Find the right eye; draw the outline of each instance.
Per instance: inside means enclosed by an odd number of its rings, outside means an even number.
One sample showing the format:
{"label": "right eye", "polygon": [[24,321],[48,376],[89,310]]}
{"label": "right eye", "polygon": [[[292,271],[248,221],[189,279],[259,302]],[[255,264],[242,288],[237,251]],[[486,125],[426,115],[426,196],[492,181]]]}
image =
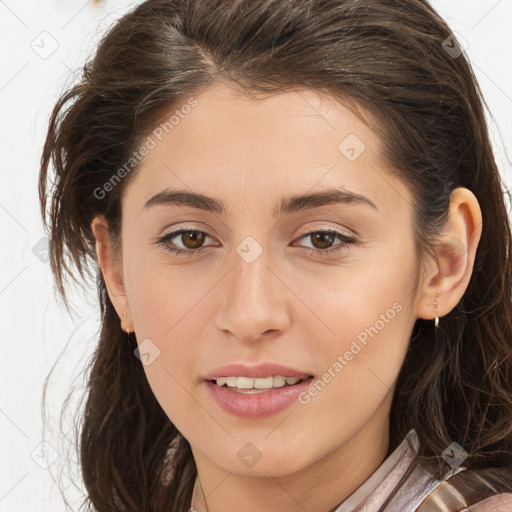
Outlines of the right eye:
{"label": "right eye", "polygon": [[[201,245],[204,243],[205,238],[209,238],[208,234],[199,230],[187,229],[181,229],[179,230],[173,231],[164,235],[158,239],[157,244],[163,246],[168,251],[175,254],[182,255],[201,254],[207,249]],[[184,247],[177,246],[173,239],[179,240]]]}

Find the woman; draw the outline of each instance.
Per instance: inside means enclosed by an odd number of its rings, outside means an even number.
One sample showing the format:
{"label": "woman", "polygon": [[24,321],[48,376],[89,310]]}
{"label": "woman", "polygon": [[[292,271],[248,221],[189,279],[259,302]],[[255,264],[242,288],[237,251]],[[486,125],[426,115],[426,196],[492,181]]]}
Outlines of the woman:
{"label": "woman", "polygon": [[65,273],[85,277],[89,262],[97,263],[98,287],[103,315],[101,333],[90,374],[88,399],[81,429],[81,464],[90,506],[99,511],[349,511],[506,510],[512,508],[512,343],[510,229],[501,183],[486,129],[481,93],[468,62],[451,31],[426,0],[324,0],[150,0],[123,16],[106,35],[80,81],[55,105],[42,158],[40,197],[51,240],[51,264],[63,296]]}

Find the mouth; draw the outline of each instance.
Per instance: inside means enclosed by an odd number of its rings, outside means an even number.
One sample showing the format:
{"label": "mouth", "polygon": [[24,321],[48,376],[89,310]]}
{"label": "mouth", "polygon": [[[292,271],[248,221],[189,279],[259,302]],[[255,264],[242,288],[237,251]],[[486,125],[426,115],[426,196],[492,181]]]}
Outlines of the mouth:
{"label": "mouth", "polygon": [[255,394],[269,392],[276,389],[295,386],[301,383],[312,379],[314,375],[309,375],[300,377],[275,375],[261,378],[255,378],[236,376],[219,377],[208,381],[220,388],[226,388],[234,392],[246,394]]}
{"label": "mouth", "polygon": [[309,387],[315,376],[300,373],[295,376],[272,375],[255,378],[243,376],[219,376],[204,380],[207,390],[214,402],[228,414],[248,419],[255,419],[267,417],[280,412],[300,402],[300,397]]}

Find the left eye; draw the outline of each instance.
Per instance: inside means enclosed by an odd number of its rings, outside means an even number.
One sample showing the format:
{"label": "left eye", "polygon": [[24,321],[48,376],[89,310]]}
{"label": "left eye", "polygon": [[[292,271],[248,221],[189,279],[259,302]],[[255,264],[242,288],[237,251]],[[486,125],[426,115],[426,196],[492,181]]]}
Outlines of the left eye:
{"label": "left eye", "polygon": [[[342,250],[347,250],[349,245],[357,243],[356,239],[348,236],[335,230],[321,230],[317,231],[311,231],[300,237],[298,239],[310,238],[314,244],[320,243],[320,247],[313,245],[312,249],[305,249],[309,254],[327,256]],[[336,238],[342,242],[335,248],[331,248],[333,245]]]}
{"label": "left eye", "polygon": [[[169,233],[158,239],[156,243],[163,246],[168,251],[175,254],[181,254],[196,255],[201,253],[206,250],[208,246],[203,246],[205,239],[210,237],[204,232],[197,230],[183,229]],[[340,250],[347,249],[349,245],[357,243],[356,239],[348,236],[335,230],[321,230],[317,231],[311,231],[299,237],[298,240],[309,238],[313,241],[313,244],[319,244],[321,247],[313,246],[313,248],[303,247],[309,254],[320,255],[329,255]],[[183,247],[176,247],[176,245],[172,240],[176,238],[181,241]],[[341,241],[338,247],[331,249],[336,239]]]}

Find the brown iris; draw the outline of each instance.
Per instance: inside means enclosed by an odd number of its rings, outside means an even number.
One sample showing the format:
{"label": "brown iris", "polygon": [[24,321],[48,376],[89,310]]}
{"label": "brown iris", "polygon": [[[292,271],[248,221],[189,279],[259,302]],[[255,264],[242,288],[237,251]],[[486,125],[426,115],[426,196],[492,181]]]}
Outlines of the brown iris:
{"label": "brown iris", "polygon": [[[331,247],[334,242],[335,234],[331,233],[319,231],[320,232],[312,233],[309,235],[313,241],[313,245],[318,249],[325,249]],[[320,241],[321,246],[319,248],[315,243]],[[327,245],[322,245],[323,244],[329,244]]]}
{"label": "brown iris", "polygon": [[[187,249],[195,249],[200,247],[203,242],[204,244],[205,233],[197,231],[185,231],[181,234],[181,238],[183,243]],[[188,246],[187,239],[191,245]]]}

